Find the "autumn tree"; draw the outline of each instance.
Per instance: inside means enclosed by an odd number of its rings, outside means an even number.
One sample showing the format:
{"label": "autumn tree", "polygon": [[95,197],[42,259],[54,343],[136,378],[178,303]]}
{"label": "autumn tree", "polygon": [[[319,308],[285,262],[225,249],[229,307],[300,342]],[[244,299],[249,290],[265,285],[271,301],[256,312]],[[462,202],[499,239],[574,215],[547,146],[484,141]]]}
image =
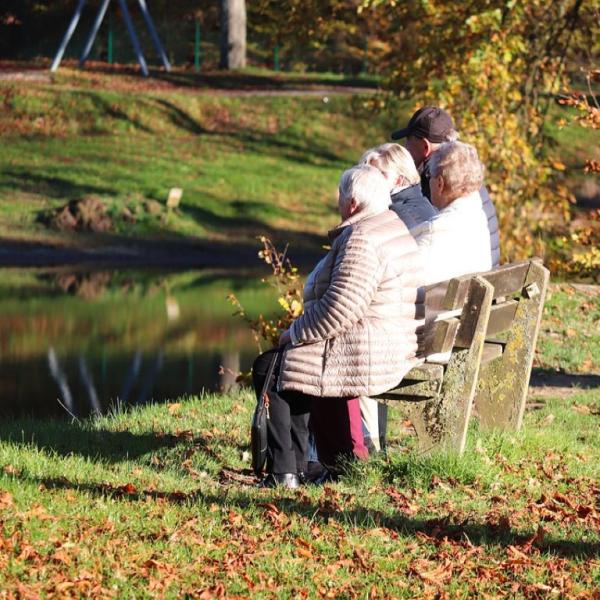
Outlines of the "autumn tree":
{"label": "autumn tree", "polygon": [[513,260],[546,250],[546,234],[554,223],[568,221],[571,196],[561,181],[561,163],[546,154],[544,120],[558,93],[567,83],[566,65],[570,56],[579,49],[593,44],[594,32],[597,40],[598,26],[594,9],[581,0],[558,0],[550,3],[543,0],[477,0],[467,3],[456,1],[403,2],[396,0],[365,0],[363,10],[387,11],[390,19],[389,38],[393,35],[396,43],[389,45],[389,53],[385,56],[390,88],[414,101],[414,106],[437,104],[449,110],[458,124],[462,139],[475,145],[487,166],[489,186],[498,209],[503,235],[504,259]]}

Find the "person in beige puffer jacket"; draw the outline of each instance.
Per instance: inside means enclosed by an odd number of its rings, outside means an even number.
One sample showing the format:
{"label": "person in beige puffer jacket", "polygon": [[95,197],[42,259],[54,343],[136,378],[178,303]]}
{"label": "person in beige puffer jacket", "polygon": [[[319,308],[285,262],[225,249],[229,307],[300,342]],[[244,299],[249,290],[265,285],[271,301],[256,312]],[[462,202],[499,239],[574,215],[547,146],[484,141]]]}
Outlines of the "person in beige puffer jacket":
{"label": "person in beige puffer jacket", "polygon": [[[270,485],[279,484],[295,487],[294,471],[302,470],[302,453],[306,445],[304,426],[292,423],[298,415],[298,406],[312,406],[313,416],[319,405],[341,399],[356,399],[362,395],[375,395],[393,388],[417,362],[418,330],[422,323],[423,306],[417,290],[421,276],[421,264],[417,244],[406,226],[396,213],[389,209],[389,186],[380,172],[372,166],[359,166],[346,171],[341,177],[339,189],[339,205],[343,222],[330,233],[331,249],[310,274],[304,287],[304,312],[280,338],[280,363],[275,380],[268,393],[274,417],[269,422]],[[260,378],[254,382],[258,394],[261,383]],[[340,424],[328,423],[330,429]],[[317,435],[317,450],[321,446]]]}

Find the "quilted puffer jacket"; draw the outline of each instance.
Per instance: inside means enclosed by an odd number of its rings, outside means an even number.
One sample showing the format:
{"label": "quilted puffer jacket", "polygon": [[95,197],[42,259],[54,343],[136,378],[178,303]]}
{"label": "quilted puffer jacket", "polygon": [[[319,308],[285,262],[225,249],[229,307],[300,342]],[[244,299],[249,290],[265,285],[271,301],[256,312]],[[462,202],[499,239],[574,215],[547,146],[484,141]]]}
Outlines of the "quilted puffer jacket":
{"label": "quilted puffer jacket", "polygon": [[422,325],[423,305],[417,290],[422,278],[420,256],[416,243],[403,221],[391,209],[375,214],[357,213],[330,232],[331,249],[309,276],[304,287],[304,312],[292,325],[290,332],[292,342],[284,351],[278,386],[280,390],[297,391],[314,396],[331,397],[350,397],[378,394],[393,388],[415,364],[418,345],[417,329]]}

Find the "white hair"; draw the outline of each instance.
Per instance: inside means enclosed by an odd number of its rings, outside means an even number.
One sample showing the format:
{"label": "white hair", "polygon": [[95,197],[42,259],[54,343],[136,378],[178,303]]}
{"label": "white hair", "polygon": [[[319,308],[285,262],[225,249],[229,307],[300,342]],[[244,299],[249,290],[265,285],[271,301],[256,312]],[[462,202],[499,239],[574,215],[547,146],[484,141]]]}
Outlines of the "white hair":
{"label": "white hair", "polygon": [[475,147],[462,142],[455,141],[443,143],[431,156],[429,162],[430,174],[432,178],[442,176],[444,183],[443,196],[451,201],[480,189],[484,180],[484,166],[480,161]]}
{"label": "white hair", "polygon": [[371,212],[380,212],[388,208],[390,202],[389,185],[381,172],[377,169],[369,165],[358,165],[345,171],[340,178],[339,187],[339,206],[345,208],[351,200],[355,200],[359,212],[367,209]]}
{"label": "white hair", "polygon": [[396,143],[386,143],[366,151],[360,159],[359,164],[368,164],[378,169],[387,178],[393,180],[393,187],[400,176],[404,178],[406,185],[414,185],[420,183],[420,177],[412,157],[406,148]]}

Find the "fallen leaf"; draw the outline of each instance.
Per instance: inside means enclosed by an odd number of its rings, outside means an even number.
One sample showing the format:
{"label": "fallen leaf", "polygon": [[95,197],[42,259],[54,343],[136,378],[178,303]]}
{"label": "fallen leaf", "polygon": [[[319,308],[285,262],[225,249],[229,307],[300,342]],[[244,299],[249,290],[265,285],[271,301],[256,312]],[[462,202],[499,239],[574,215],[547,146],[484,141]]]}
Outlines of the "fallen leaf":
{"label": "fallen leaf", "polygon": [[551,413],[552,414],[547,415],[540,423],[540,426],[544,427],[548,427],[549,426],[553,423],[555,419],[555,415]]}
{"label": "fallen leaf", "polygon": [[6,492],[2,491],[1,493],[0,491],[0,509],[4,509],[9,508],[14,506],[14,503],[12,495],[8,492]]}
{"label": "fallen leaf", "polygon": [[415,574],[426,583],[441,587],[451,578],[453,569],[452,565],[450,561],[444,561],[443,563],[439,564],[434,561],[423,559],[417,559],[410,564],[409,568],[409,572]]}

